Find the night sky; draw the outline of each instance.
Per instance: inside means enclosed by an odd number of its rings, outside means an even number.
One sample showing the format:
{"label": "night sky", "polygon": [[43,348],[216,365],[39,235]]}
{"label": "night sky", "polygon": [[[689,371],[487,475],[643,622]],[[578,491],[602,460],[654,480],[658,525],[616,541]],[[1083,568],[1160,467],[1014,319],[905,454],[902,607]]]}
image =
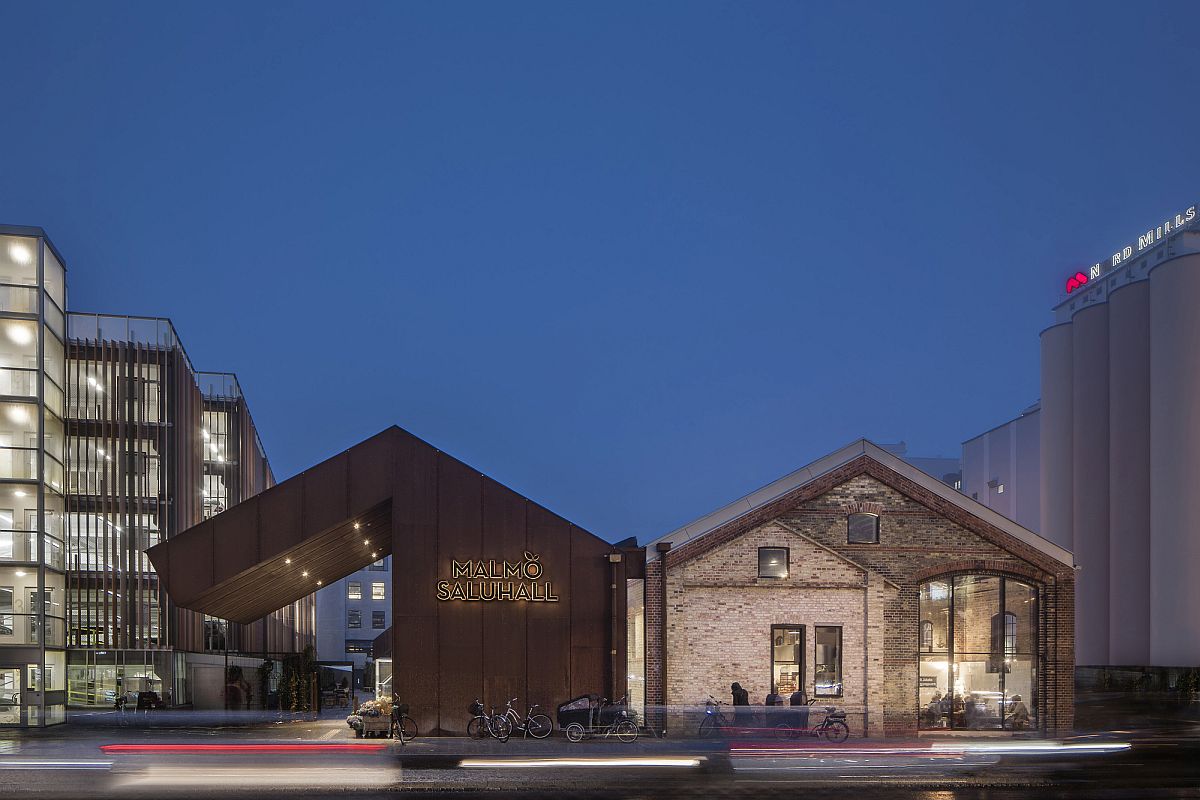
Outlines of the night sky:
{"label": "night sky", "polygon": [[197,368],[238,373],[278,477],[285,478],[395,423],[607,539],[657,536],[859,437],[906,442],[914,455],[957,455],[961,441],[1010,418],[1038,397],[1038,338],[1067,277],[1200,199],[1200,105],[1195,101],[1200,3],[1176,3],[728,3],[724,2],[226,4],[6,3],[1,10],[0,223],[42,225],[68,260],[71,310],[170,316]]}

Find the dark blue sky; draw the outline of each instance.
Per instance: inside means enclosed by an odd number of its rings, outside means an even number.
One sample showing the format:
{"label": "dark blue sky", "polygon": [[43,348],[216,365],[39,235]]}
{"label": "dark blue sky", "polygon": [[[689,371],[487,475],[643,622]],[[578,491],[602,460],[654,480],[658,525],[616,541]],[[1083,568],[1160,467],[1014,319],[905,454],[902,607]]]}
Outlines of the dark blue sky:
{"label": "dark blue sky", "polygon": [[0,222],[43,225],[68,259],[72,309],[171,316],[198,368],[238,372],[278,475],[284,478],[395,422],[608,539],[660,534],[862,435],[883,442],[905,439],[915,454],[956,454],[961,441],[1012,416],[1038,396],[1038,338],[1066,276],[1199,199],[1196,3],[940,4],[685,3],[595,3],[111,4],[8,3],[0,12],[5,113],[0,129]]}

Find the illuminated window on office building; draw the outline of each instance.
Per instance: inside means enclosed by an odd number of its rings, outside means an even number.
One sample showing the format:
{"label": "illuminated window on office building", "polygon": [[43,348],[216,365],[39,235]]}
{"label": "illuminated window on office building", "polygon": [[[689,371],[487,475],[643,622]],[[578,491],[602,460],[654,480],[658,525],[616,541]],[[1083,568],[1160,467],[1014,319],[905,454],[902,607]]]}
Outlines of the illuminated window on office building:
{"label": "illuminated window on office building", "polygon": [[383,582],[372,582],[371,587],[373,600],[382,600],[386,599],[386,584]]}
{"label": "illuminated window on office building", "polygon": [[347,581],[347,599],[352,600],[362,600],[362,585],[360,581]]}

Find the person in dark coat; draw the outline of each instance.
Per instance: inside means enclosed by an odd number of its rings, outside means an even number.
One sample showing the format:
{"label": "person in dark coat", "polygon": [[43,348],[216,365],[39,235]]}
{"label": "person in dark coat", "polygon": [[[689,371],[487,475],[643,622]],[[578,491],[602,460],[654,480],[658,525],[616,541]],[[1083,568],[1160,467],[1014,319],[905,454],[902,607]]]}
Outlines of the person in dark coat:
{"label": "person in dark coat", "polygon": [[747,690],[742,687],[740,683],[734,681],[731,686],[735,720],[739,726],[743,726],[747,724],[748,717],[749,695]]}
{"label": "person in dark coat", "polygon": [[794,715],[792,724],[798,727],[804,728],[808,728],[809,710],[808,702],[803,688],[801,688],[791,694],[789,703],[793,708]]}

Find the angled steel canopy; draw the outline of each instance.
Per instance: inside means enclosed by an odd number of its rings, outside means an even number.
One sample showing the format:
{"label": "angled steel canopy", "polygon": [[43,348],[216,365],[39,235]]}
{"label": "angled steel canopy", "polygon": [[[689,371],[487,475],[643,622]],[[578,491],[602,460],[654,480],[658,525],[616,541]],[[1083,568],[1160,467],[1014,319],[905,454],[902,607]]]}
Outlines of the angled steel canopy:
{"label": "angled steel canopy", "polygon": [[431,447],[395,426],[147,550],[165,591],[178,606],[241,623],[249,623],[302,598],[319,588],[362,568],[392,553],[391,519],[393,487],[404,456],[415,447]]}

